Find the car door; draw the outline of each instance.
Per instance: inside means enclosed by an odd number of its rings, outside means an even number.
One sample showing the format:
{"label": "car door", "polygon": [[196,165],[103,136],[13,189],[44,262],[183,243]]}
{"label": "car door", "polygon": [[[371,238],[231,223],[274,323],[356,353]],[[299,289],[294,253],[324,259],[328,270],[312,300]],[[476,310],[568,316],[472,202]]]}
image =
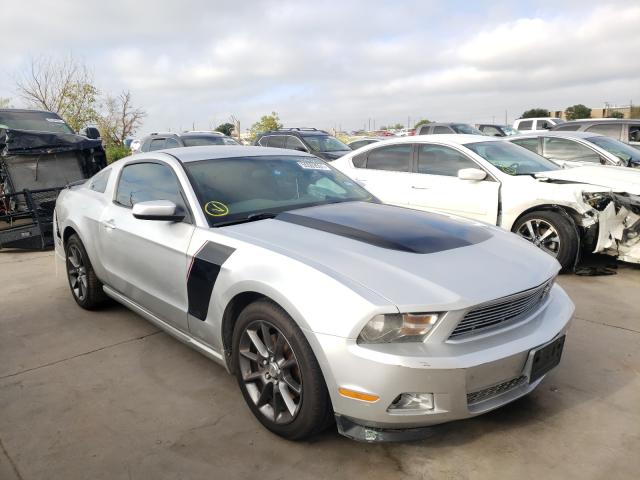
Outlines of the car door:
{"label": "car door", "polygon": [[414,173],[410,193],[410,206],[418,209],[436,211],[484,221],[495,225],[497,221],[500,183],[489,174],[484,180],[479,181],[463,180],[457,177],[460,169],[472,168],[484,170],[479,164],[460,151],[448,146],[436,144],[417,144],[416,149],[416,173]]}
{"label": "car door", "polygon": [[[171,166],[156,160],[143,160],[127,163],[120,172],[113,200],[105,210],[101,218],[99,232],[99,246],[102,262],[107,272],[107,283],[113,288],[147,310],[181,330],[187,330],[187,316],[188,304],[186,283],[187,273],[187,249],[194,230],[191,216],[178,180]],[[177,204],[177,211],[185,214],[185,219],[180,222],[136,219],[132,214],[132,208],[138,201],[169,200]]]}
{"label": "car door", "polygon": [[381,200],[386,203],[404,206],[408,205],[410,191],[413,175],[411,169],[413,145],[409,143],[382,146],[368,151],[354,159],[354,179]]}

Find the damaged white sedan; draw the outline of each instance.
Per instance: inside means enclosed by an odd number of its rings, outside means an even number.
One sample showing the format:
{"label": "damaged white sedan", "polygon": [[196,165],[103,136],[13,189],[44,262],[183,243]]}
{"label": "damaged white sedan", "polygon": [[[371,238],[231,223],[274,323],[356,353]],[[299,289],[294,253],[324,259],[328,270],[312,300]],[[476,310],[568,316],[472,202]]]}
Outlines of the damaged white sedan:
{"label": "damaged white sedan", "polygon": [[364,147],[335,161],[333,165],[353,178],[386,203],[453,214],[487,222],[515,232],[557,259],[566,270],[575,265],[581,250],[603,253],[627,262],[640,263],[640,171],[620,167],[587,166],[564,170],[548,160],[521,147],[494,139],[471,135],[440,135],[424,137],[409,137],[394,139]]}

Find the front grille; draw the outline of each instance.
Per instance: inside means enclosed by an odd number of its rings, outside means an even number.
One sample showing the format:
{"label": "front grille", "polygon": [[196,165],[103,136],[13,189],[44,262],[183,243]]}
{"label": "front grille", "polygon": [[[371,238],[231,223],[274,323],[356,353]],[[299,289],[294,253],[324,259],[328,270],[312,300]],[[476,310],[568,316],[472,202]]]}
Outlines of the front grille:
{"label": "front grille", "polygon": [[520,376],[520,377],[513,379],[491,387],[489,387],[479,391],[467,394],[467,402],[469,406],[497,396],[507,392],[523,384],[527,380],[527,376]]}
{"label": "front grille", "polygon": [[538,308],[546,298],[553,284],[553,278],[534,288],[505,297],[483,304],[468,311],[450,335],[449,338],[455,338],[463,335],[474,334],[492,327],[499,326],[517,321],[521,319]]}

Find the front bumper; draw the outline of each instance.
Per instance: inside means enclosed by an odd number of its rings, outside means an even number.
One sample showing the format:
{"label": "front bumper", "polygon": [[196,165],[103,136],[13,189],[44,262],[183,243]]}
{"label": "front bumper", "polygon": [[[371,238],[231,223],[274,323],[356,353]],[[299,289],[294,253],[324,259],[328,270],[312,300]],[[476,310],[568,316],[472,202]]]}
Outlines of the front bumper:
{"label": "front bumper", "polygon": [[[532,356],[531,351],[547,344],[565,334],[574,311],[573,303],[559,286],[555,286],[550,293],[550,299],[545,308],[519,327],[464,342],[439,342],[435,344],[391,344],[362,347],[355,340],[320,334],[313,334],[314,349],[323,353],[318,356],[325,375],[340,433],[361,441],[387,441],[423,438],[429,432],[424,427],[475,416],[502,406],[533,391],[544,377],[529,382]],[[389,411],[388,407],[400,394],[409,392],[433,393],[433,409],[420,411]],[[367,402],[345,397],[338,393],[339,387],[380,397],[376,402]]]}

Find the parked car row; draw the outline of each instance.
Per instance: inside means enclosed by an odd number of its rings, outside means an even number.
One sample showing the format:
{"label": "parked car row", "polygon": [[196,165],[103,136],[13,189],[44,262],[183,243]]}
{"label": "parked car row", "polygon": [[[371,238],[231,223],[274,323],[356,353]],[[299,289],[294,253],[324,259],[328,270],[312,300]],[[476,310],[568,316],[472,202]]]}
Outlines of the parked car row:
{"label": "parked car row", "polygon": [[[561,268],[571,269],[582,247],[640,264],[640,170],[600,165],[561,167],[549,159],[549,140],[570,138],[570,134],[513,136],[499,139],[462,124],[432,125],[422,134],[370,142],[354,151],[325,131],[308,128],[281,129],[260,134],[254,147],[244,147],[212,132],[154,133],[142,140],[139,153],[113,163],[86,180],[67,185],[56,200],[52,223],[56,254],[64,261],[71,294],[79,306],[92,310],[114,299],[233,372],[249,409],[266,428],[283,437],[296,440],[313,436],[334,422],[341,434],[362,441],[416,439],[425,435],[430,425],[479,415],[533,392],[548,372],[559,364],[574,305],[554,280]],[[533,139],[538,143],[536,153],[511,141]],[[460,131],[470,128],[472,133],[437,134],[438,126]],[[583,137],[609,154],[594,133]],[[633,164],[635,158],[627,152],[617,163]]]}

